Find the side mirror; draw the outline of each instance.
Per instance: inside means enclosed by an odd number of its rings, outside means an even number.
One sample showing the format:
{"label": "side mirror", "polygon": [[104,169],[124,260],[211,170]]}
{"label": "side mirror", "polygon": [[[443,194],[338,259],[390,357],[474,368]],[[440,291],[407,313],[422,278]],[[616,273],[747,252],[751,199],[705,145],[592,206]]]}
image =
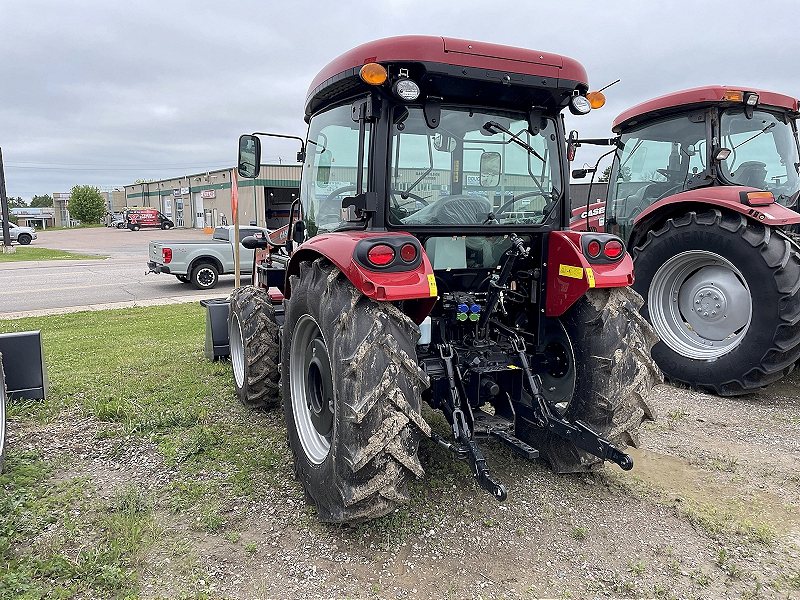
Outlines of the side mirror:
{"label": "side mirror", "polygon": [[260,170],[261,154],[261,149],[260,140],[257,136],[245,134],[239,137],[239,147],[237,167],[238,173],[242,178],[255,178]]}
{"label": "side mirror", "polygon": [[578,133],[576,130],[572,130],[569,135],[567,142],[567,160],[571,162],[574,160],[576,153],[577,149],[580,145],[578,142]]}
{"label": "side mirror", "polygon": [[481,187],[495,187],[499,185],[501,168],[501,155],[496,152],[482,152],[480,159],[480,183]]}
{"label": "side mirror", "polygon": [[590,171],[592,172],[595,170],[591,169],[574,169],[571,173],[573,179],[581,179],[585,178]]}
{"label": "side mirror", "polygon": [[294,242],[301,243],[305,242],[305,235],[306,227],[304,221],[298,219],[293,225],[292,234],[292,238]]}

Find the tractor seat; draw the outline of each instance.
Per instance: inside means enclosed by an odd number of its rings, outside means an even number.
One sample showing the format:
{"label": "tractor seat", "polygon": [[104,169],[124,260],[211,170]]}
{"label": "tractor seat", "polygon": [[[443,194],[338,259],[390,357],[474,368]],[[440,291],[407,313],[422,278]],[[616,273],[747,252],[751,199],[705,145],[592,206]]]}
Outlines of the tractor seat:
{"label": "tractor seat", "polygon": [[766,188],[766,177],[767,173],[765,163],[757,161],[748,161],[741,164],[731,175],[735,182],[743,186],[753,187],[762,189]]}
{"label": "tractor seat", "polygon": [[488,199],[482,196],[460,195],[456,195],[444,198],[440,201],[436,211],[436,220],[441,224],[466,225],[474,225],[484,223],[492,210],[492,206]]}

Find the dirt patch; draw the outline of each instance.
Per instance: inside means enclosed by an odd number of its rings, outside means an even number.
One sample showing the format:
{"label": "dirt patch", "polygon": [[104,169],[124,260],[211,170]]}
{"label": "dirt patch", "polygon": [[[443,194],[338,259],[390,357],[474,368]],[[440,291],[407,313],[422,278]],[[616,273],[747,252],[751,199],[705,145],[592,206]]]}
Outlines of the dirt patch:
{"label": "dirt patch", "polygon": [[[523,461],[497,445],[487,444],[487,457],[495,475],[509,487],[509,501],[499,504],[476,486],[466,468],[454,468],[438,446],[424,444],[419,455],[427,477],[411,486],[412,504],[378,521],[350,529],[319,524],[293,476],[288,448],[275,474],[275,483],[255,500],[233,496],[219,499],[219,525],[211,531],[199,525],[203,516],[189,510],[171,510],[167,500],[169,487],[179,476],[150,441],[131,436],[107,437],[108,425],[72,415],[56,424],[11,426],[9,445],[36,448],[62,464],[58,479],[89,478],[94,494],[103,499],[131,481],[159,495],[155,516],[160,528],[158,540],[142,559],[140,592],[143,597],[205,596],[239,598],[294,598],[373,597],[389,598],[672,597],[800,597],[800,386],[793,378],[744,398],[724,399],[664,385],[655,387],[653,401],[661,418],[642,429],[633,471],[626,473],[612,466],[589,475],[555,476],[539,463]],[[279,425],[279,413],[247,413],[257,426]]]}

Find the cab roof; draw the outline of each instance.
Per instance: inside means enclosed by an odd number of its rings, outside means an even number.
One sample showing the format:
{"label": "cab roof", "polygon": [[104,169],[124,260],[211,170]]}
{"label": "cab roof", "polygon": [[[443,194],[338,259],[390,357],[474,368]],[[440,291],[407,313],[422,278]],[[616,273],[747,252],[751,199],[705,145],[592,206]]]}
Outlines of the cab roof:
{"label": "cab roof", "polygon": [[734,105],[742,103],[724,100],[727,91],[754,92],[759,95],[759,105],[764,105],[786,109],[798,112],[798,100],[789,96],[774,92],[738,86],[728,86],[712,85],[679,91],[657,97],[637,105],[621,113],[614,121],[611,129],[616,133],[647,118],[658,116],[686,108],[725,102]]}
{"label": "cab roof", "polygon": [[357,79],[360,68],[366,63],[415,63],[449,65],[462,68],[458,74],[465,78],[491,80],[491,73],[508,73],[540,78],[537,83],[542,86],[557,89],[568,85],[572,88],[581,87],[585,92],[588,88],[588,79],[584,67],[573,59],[555,54],[496,44],[436,36],[409,35],[387,38],[369,42],[352,49],[332,61],[319,72],[309,87],[306,103],[306,114],[310,114],[318,106],[320,97],[329,95],[329,88],[339,89],[356,87],[347,83]]}

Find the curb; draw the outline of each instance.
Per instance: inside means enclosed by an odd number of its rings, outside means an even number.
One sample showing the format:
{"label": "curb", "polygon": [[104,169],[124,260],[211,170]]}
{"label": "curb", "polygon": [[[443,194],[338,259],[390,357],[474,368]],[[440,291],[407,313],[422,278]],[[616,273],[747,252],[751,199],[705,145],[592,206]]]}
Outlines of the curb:
{"label": "curb", "polygon": [[183,304],[220,297],[219,290],[215,293],[189,296],[179,296],[99,304],[47,309],[0,314],[0,320],[8,320],[32,317],[38,317],[79,312],[108,310],[177,304]]}

